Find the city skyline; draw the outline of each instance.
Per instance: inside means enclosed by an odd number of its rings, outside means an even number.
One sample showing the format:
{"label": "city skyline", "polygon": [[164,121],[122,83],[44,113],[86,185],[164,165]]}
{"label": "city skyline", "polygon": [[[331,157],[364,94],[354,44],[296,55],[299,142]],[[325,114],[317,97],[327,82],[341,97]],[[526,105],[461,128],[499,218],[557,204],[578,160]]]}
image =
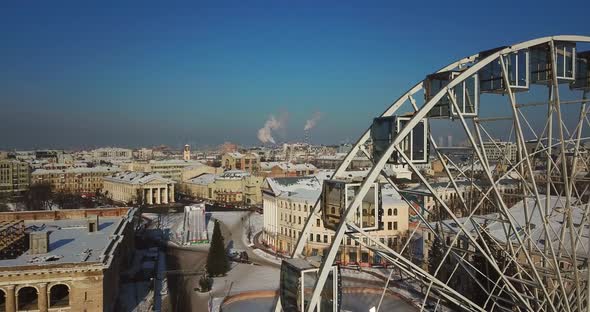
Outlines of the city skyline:
{"label": "city skyline", "polygon": [[[506,6],[495,3],[486,8],[475,8],[467,4],[441,8],[408,3],[393,7],[377,3],[370,7],[344,5],[271,7],[260,4],[223,8],[197,4],[159,7],[149,3],[89,7],[67,2],[34,5],[2,4],[0,33],[2,37],[0,63],[3,73],[0,77],[0,149],[77,148],[104,146],[148,146],[162,144],[181,146],[186,143],[202,146],[213,146],[229,141],[245,145],[261,144],[257,134],[271,117],[288,116],[282,126],[271,130],[277,142],[304,141],[306,121],[319,113],[321,118],[311,133],[312,143],[324,144],[356,141],[360,132],[400,94],[432,72],[469,51],[474,53],[510,42],[517,42],[548,34],[574,33],[583,28],[585,2],[571,3],[569,13],[552,17],[552,23],[544,23],[542,18],[529,18],[524,25],[519,22],[522,11],[531,16],[543,16],[545,8],[521,3]],[[517,34],[510,30],[520,28]]]}

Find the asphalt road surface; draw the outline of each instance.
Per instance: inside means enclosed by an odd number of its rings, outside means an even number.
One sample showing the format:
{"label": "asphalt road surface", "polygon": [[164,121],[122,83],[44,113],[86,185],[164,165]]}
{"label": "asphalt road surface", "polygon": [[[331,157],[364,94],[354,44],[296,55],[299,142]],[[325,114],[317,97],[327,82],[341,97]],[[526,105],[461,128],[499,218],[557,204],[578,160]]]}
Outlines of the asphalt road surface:
{"label": "asphalt road surface", "polygon": [[[381,295],[367,294],[345,294],[343,297],[341,311],[368,312],[371,307],[377,307]],[[223,312],[270,312],[274,311],[275,298],[257,298],[257,299],[238,301],[223,307]],[[379,311],[412,312],[418,311],[417,309],[403,300],[396,296],[388,295],[384,297],[384,298]]]}

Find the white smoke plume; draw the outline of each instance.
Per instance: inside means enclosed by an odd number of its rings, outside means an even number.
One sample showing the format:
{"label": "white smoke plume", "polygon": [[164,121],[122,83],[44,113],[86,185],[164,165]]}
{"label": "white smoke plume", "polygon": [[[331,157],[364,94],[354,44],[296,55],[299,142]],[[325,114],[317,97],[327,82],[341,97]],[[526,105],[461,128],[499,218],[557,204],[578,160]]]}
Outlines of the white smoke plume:
{"label": "white smoke plume", "polygon": [[322,113],[320,112],[315,112],[310,119],[307,120],[305,125],[304,130],[305,131],[309,130],[315,127],[321,118],[322,117]]}
{"label": "white smoke plume", "polygon": [[274,144],[276,143],[272,135],[272,131],[279,129],[284,127],[286,122],[287,116],[288,115],[284,114],[277,119],[274,115],[270,115],[263,128],[259,129],[257,136],[259,140],[263,143],[270,143]]}

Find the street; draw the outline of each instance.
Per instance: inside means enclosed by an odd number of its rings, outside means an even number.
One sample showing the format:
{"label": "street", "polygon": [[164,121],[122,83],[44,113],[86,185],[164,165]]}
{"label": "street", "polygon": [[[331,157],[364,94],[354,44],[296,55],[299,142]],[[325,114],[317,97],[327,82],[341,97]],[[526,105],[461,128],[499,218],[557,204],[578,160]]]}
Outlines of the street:
{"label": "street", "polygon": [[[214,288],[210,296],[221,297],[228,293],[235,293],[243,291],[278,288],[279,265],[269,261],[249,251],[250,260],[256,265],[237,263],[232,263],[232,268],[226,277],[214,278]],[[199,287],[198,281],[201,275],[197,274],[178,274],[169,276],[170,302],[174,311],[208,311],[209,294],[202,294],[194,289]],[[207,259],[207,251],[196,251],[184,248],[168,247],[167,256],[168,270],[180,270],[193,271],[204,270]],[[226,212],[213,215],[220,219],[221,229],[225,244],[235,249],[248,250],[242,241],[245,229],[241,221],[243,216],[245,221],[249,212]]]}

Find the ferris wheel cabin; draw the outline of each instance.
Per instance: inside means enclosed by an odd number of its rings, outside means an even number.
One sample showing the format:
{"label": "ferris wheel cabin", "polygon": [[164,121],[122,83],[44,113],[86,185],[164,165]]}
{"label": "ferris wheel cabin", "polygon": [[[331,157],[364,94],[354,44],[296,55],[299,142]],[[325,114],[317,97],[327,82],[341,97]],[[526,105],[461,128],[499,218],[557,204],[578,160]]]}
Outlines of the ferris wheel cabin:
{"label": "ferris wheel cabin", "polygon": [[[531,83],[548,85],[552,83],[553,75],[551,49],[549,44],[543,44],[537,46],[531,47],[531,59],[530,63],[531,69]],[[575,73],[576,68],[575,64],[576,58],[576,44],[572,42],[561,42],[557,41],[554,43],[555,49],[555,53],[554,54],[556,67],[557,79],[558,83],[570,83],[574,81],[576,76]]]}
{"label": "ferris wheel cabin", "polygon": [[[294,258],[283,260],[281,265],[280,280],[280,299],[283,312],[294,312],[307,311],[314,287],[319,274],[319,268],[320,262]],[[315,311],[335,312],[340,311],[342,290],[340,275],[340,268],[335,264],[330,270],[327,280],[320,294],[320,302]]]}
{"label": "ferris wheel cabin", "polygon": [[[390,146],[396,136],[411,119],[411,116],[390,116],[374,118],[371,128],[371,137],[373,145],[373,150],[372,157],[375,162],[379,160]],[[427,118],[424,118],[418,122],[407,136],[403,140],[400,146],[407,158],[413,163],[428,163],[429,159],[429,148],[428,135],[429,131]],[[403,164],[406,162],[396,150],[387,161],[387,163],[394,164]]]}
{"label": "ferris wheel cabin", "polygon": [[[445,94],[428,113],[428,117],[433,118],[441,117],[442,118],[456,117],[458,114],[455,110],[454,106],[451,101],[450,96],[454,96],[458,107],[464,117],[473,117],[477,116],[479,104],[479,84],[478,75],[475,74],[452,88],[450,94]],[[465,69],[454,70],[436,73],[428,75],[424,81],[425,97],[426,102],[430,101],[434,96],[442,90],[446,89],[450,82],[457,78]]]}
{"label": "ferris wheel cabin", "polygon": [[573,90],[581,90],[590,91],[590,51],[585,51],[577,53],[577,57],[575,71],[576,78],[574,82],[569,86]]}
{"label": "ferris wheel cabin", "polygon": [[[324,223],[324,227],[332,230],[336,230],[348,206],[353,202],[361,187],[361,182],[342,180],[325,180],[323,184],[321,203],[322,211],[322,218]],[[347,220],[364,231],[372,231],[380,229],[383,212],[381,200],[381,193],[380,184],[375,181],[363,199],[360,205]],[[351,228],[346,232],[353,232]]]}

